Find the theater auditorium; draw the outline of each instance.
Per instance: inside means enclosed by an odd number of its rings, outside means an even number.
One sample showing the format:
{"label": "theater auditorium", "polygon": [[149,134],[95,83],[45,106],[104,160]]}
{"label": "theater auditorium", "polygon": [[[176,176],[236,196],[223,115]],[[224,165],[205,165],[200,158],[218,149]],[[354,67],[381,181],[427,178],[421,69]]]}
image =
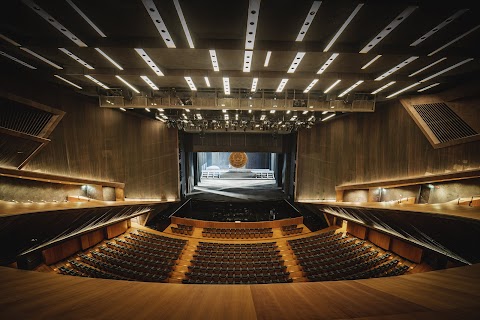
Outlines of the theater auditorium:
{"label": "theater auditorium", "polygon": [[471,1],[240,0],[236,1],[142,0],[14,0],[1,2],[0,30],[0,319],[477,319],[480,312],[480,30],[478,7]]}

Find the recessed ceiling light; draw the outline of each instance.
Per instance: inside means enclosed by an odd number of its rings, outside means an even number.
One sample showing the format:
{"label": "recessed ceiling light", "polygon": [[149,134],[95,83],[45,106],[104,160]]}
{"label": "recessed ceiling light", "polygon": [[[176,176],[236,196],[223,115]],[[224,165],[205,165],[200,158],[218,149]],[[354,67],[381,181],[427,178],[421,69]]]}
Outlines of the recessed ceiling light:
{"label": "recessed ceiling light", "polygon": [[327,114],[329,111],[323,111],[322,114],[323,115]]}
{"label": "recessed ceiling light", "polygon": [[276,90],[276,92],[282,92],[285,86],[289,79],[282,79],[279,85]]}
{"label": "recessed ceiling light", "polygon": [[39,6],[37,4],[30,0],[23,0],[21,1],[32,9],[32,10],[43,18],[54,27],[61,32],[61,33],[72,41],[80,47],[87,47],[87,45],[72,33],[55,19],[46,12]]}
{"label": "recessed ceiling light", "polygon": [[225,95],[230,95],[230,87],[229,78],[227,77],[223,77],[223,79],[224,91]]}
{"label": "recessed ceiling light", "polygon": [[84,76],[92,81],[101,87],[108,90],[109,89],[110,89],[109,87],[104,84],[93,77],[89,75],[84,75]]}
{"label": "recessed ceiling light", "polygon": [[42,61],[54,67],[55,68],[60,70],[64,68],[60,66],[51,61],[36,53],[24,47],[20,47],[20,49],[28,53]]}
{"label": "recessed ceiling light", "polygon": [[339,95],[338,97],[342,97],[358,86],[365,81],[361,80],[359,81],[358,81],[347,89],[340,94]]}
{"label": "recessed ceiling light", "polygon": [[135,50],[138,54],[146,63],[157,75],[158,76],[164,76],[163,72],[159,69],[159,68],[148,55],[145,51],[144,49],[139,48],[135,48]]}
{"label": "recessed ceiling light", "polygon": [[411,42],[410,46],[416,46],[427,39],[427,38],[431,36],[435,33],[437,32],[455,19],[470,9],[463,9],[458,11],[453,15],[448,18],[444,21],[422,36],[412,43]]}
{"label": "recessed ceiling light", "polygon": [[146,76],[140,76],[142,80],[143,80],[154,90],[159,90],[159,88]]}
{"label": "recessed ceiling light", "polygon": [[414,87],[420,84],[420,82],[416,82],[418,83],[415,83],[400,90],[394,93],[393,93],[386,97],[386,98],[390,98],[395,96]]}
{"label": "recessed ceiling light", "polygon": [[477,26],[464,33],[456,38],[452,40],[446,44],[432,52],[427,55],[427,56],[431,56],[446,48],[447,47],[461,39],[471,33],[480,28],[480,25],[477,25]]}
{"label": "recessed ceiling light", "polygon": [[365,69],[372,64],[382,56],[383,55],[377,55],[377,56],[373,58],[373,59],[368,62],[361,68],[362,70]]}
{"label": "recessed ceiling light", "polygon": [[265,57],[264,67],[268,67],[271,56],[272,51],[271,53],[271,51],[267,51],[266,58]]}
{"label": "recessed ceiling light", "polygon": [[123,68],[110,57],[104,52],[100,49],[99,48],[95,48],[96,51],[98,52],[104,57],[111,63],[120,70],[124,70]]}
{"label": "recessed ceiling light", "polygon": [[244,56],[243,72],[250,72],[251,68],[251,64],[253,56],[253,51],[245,51]]}
{"label": "recessed ceiling light", "polygon": [[287,72],[288,73],[294,73],[296,69],[299,65],[306,53],[304,52],[298,52],[294,58]]}
{"label": "recessed ceiling light", "polygon": [[218,72],[219,70],[218,58],[215,50],[209,50],[210,55],[214,71]]}
{"label": "recessed ceiling light", "polygon": [[20,47],[21,45],[15,41],[2,34],[0,34],[0,39],[2,39],[10,43],[15,46]]}
{"label": "recessed ceiling light", "polygon": [[295,41],[299,42],[303,40],[319,8],[322,2],[323,1],[314,1],[299,32]]}
{"label": "recessed ceiling light", "polygon": [[210,82],[208,77],[204,77],[205,82],[208,88],[209,87],[211,86],[210,83]]}
{"label": "recessed ceiling light", "polygon": [[335,116],[335,113],[334,113],[330,115],[321,120],[321,121],[325,121]]}
{"label": "recessed ceiling light", "polygon": [[194,47],[193,41],[190,33],[182,10],[178,0],[173,0],[176,10],[180,20],[189,45],[189,47],[193,49]]}
{"label": "recessed ceiling light", "polygon": [[318,81],[320,79],[314,79],[308,86],[304,91],[304,93],[305,93],[309,92]]}
{"label": "recessed ceiling light", "polygon": [[416,6],[409,6],[401,13],[388,25],[369,42],[360,52],[361,53],[366,53],[368,52],[391,32],[401,23],[417,8],[419,7]]}
{"label": "recessed ceiling light", "polygon": [[471,58],[468,58],[470,59],[466,59],[458,63],[440,71],[420,81],[420,83],[422,83],[434,78],[442,74],[458,67],[475,59]]}
{"label": "recessed ceiling light", "polygon": [[258,78],[253,78],[251,89],[251,92],[255,92],[257,89]]}
{"label": "recessed ceiling light", "polygon": [[114,76],[117,78],[131,89],[135,92],[138,93],[140,93],[137,89],[121,77],[118,75]]}
{"label": "recessed ceiling light", "polygon": [[189,77],[185,76],[184,78],[192,91],[196,91],[197,90],[195,86],[191,77]]}
{"label": "recessed ceiling light", "polygon": [[253,50],[258,20],[260,5],[261,0],[250,0],[249,3],[247,22],[246,34],[245,49],[248,50]]}
{"label": "recessed ceiling light", "polygon": [[382,91],[383,90],[392,85],[396,83],[396,81],[392,81],[387,84],[372,92],[371,93],[371,94],[375,94]]}
{"label": "recessed ceiling light", "polygon": [[347,19],[334,36],[328,44],[323,51],[326,52],[327,52],[338,38],[343,32],[359,11],[362,7],[365,4],[361,3],[356,6],[356,7]]}
{"label": "recessed ceiling light", "polygon": [[341,82],[340,78],[339,80],[335,81],[332,85],[325,90],[324,93],[327,93],[332,89],[339,83]]}
{"label": "recessed ceiling light", "polygon": [[149,112],[150,112],[150,109],[149,108],[145,108],[146,111]]}
{"label": "recessed ceiling light", "polygon": [[64,48],[58,48],[59,50],[63,52],[68,56],[83,66],[91,70],[92,70],[95,68],[93,67],[72,53],[68,50]]}
{"label": "recessed ceiling light", "polygon": [[125,112],[126,110],[126,109],[122,107],[118,109],[120,109],[120,110]]}
{"label": "recessed ceiling light", "polygon": [[424,67],[413,73],[408,76],[409,77],[411,77],[426,70],[431,67],[445,60],[446,59],[448,59],[445,57],[443,58],[442,58]]}
{"label": "recessed ceiling light", "polygon": [[337,53],[333,53],[332,55],[324,64],[318,71],[317,74],[322,74],[335,59],[337,58],[339,54]]}
{"label": "recessed ceiling light", "polygon": [[269,113],[273,114],[277,111],[273,109],[269,111],[271,112]]}
{"label": "recessed ceiling light", "polygon": [[304,115],[308,113],[310,111],[306,110],[301,113]]}
{"label": "recessed ceiling light", "polygon": [[186,108],[188,109],[185,109],[186,112],[190,112],[190,109]]}
{"label": "recessed ceiling light", "polygon": [[380,76],[376,78],[375,77],[375,81],[379,81],[389,76],[395,72],[399,70],[420,57],[416,56],[412,56],[389,70]]}
{"label": "recessed ceiling light", "polygon": [[85,20],[100,36],[105,38],[106,36],[92,21],[88,18],[82,10],[78,7],[70,0],[66,0],[67,3]]}
{"label": "recessed ceiling light", "polygon": [[142,0],[143,3],[148,13],[154,24],[164,41],[168,48],[176,48],[176,47],[160,14],[153,0]]}
{"label": "recessed ceiling light", "polygon": [[422,88],[416,91],[418,92],[422,92],[434,87],[440,85],[440,83],[435,83],[433,84],[432,84],[423,88]]}
{"label": "recessed ceiling light", "polygon": [[54,75],[54,77],[55,77],[75,87],[79,89],[83,89],[82,87],[62,77],[58,75]]}
{"label": "recessed ceiling light", "polygon": [[291,112],[291,110],[287,110],[286,113],[286,114],[290,114]]}

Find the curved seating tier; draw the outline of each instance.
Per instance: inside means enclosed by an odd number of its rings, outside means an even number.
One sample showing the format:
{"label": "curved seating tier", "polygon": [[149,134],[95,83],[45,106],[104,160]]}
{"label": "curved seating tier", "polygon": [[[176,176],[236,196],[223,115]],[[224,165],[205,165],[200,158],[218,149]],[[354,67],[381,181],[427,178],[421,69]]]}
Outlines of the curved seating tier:
{"label": "curved seating tier", "polygon": [[218,228],[204,228],[202,231],[202,237],[226,238],[238,239],[259,238],[265,238],[273,236],[273,232],[272,228],[249,228],[251,229],[241,228],[224,229]]}

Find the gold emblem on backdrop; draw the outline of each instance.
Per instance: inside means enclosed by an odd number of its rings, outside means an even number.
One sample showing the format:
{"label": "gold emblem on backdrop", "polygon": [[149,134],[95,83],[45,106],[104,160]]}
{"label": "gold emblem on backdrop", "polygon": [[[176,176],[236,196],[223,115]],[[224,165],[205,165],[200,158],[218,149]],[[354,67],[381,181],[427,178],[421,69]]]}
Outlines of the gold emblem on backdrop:
{"label": "gold emblem on backdrop", "polygon": [[248,160],[247,154],[244,152],[232,152],[229,157],[229,162],[232,166],[236,168],[240,168],[245,166]]}

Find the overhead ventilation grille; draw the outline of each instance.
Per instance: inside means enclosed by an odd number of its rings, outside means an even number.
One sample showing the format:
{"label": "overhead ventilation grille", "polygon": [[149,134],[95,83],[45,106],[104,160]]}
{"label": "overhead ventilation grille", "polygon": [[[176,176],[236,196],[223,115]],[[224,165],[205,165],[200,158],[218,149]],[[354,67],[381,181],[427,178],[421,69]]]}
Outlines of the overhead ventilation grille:
{"label": "overhead ventilation grille", "polygon": [[53,114],[40,110],[31,108],[27,106],[18,104],[12,105],[12,103],[1,99],[0,106],[3,110],[0,114],[0,127],[35,136],[40,136],[46,125],[51,121]]}

